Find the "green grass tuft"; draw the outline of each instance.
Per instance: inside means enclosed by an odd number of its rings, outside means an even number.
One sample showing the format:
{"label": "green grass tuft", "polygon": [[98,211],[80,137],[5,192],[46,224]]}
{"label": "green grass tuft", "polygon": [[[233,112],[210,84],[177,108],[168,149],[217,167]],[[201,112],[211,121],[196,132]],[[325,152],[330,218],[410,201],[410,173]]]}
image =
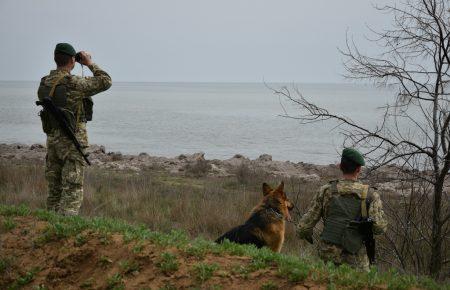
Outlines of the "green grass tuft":
{"label": "green grass tuft", "polygon": [[208,280],[213,276],[214,272],[218,270],[219,266],[215,263],[211,264],[201,263],[197,263],[199,264],[194,265],[193,270],[196,280],[202,283]]}
{"label": "green grass tuft", "polygon": [[213,253],[215,248],[217,248],[216,244],[214,242],[202,239],[203,238],[197,238],[187,245],[183,250],[188,256],[197,258],[198,259],[204,259],[207,253]]}
{"label": "green grass tuft", "polygon": [[136,261],[125,260],[118,263],[122,271],[122,273],[126,275],[131,273],[135,273],[139,271],[140,270],[140,266],[138,262]]}
{"label": "green grass tuft", "polygon": [[167,252],[161,254],[161,260],[157,265],[163,273],[167,274],[168,275],[172,273],[177,271],[179,267],[179,262],[178,264],[177,258],[174,254]]}
{"label": "green grass tuft", "polygon": [[297,261],[293,259],[282,259],[279,263],[278,273],[283,277],[287,277],[289,281],[294,282],[301,282],[305,280],[308,276],[311,269],[308,264],[300,263]]}
{"label": "green grass tuft", "polygon": [[30,271],[28,271],[23,275],[17,278],[17,279],[13,284],[8,287],[8,290],[14,290],[19,289],[26,285],[30,284],[34,279],[36,273],[39,272],[39,268],[35,268]]}
{"label": "green grass tuft", "polygon": [[4,230],[8,232],[9,231],[13,230],[17,226],[13,219],[11,217],[7,217],[4,221],[2,226]]}
{"label": "green grass tuft", "polygon": [[25,205],[15,206],[0,205],[0,215],[5,216],[27,216],[31,214],[31,210],[26,206]]}
{"label": "green grass tuft", "polygon": [[[450,289],[450,284],[439,284],[431,279],[399,274],[395,271],[380,272],[373,268],[369,273],[359,272],[347,266],[337,267],[330,263],[325,263],[315,258],[290,256],[276,253],[264,248],[260,249],[250,245],[239,245],[226,241],[219,245],[205,239],[197,239],[190,241],[186,233],[182,231],[172,231],[168,233],[163,233],[149,230],[144,225],[133,226],[119,220],[101,218],[63,217],[51,212],[43,210],[30,211],[26,206],[10,206],[0,205],[0,215],[11,219],[15,216],[22,216],[31,215],[48,222],[48,226],[37,240],[36,244],[52,242],[61,239],[74,238],[75,243],[81,244],[85,242],[83,232],[88,231],[98,233],[100,237],[104,237],[105,244],[109,243],[110,235],[114,233],[122,234],[130,242],[134,242],[133,252],[138,253],[142,251],[144,243],[151,243],[162,248],[177,248],[187,255],[195,258],[202,259],[207,255],[231,255],[246,256],[251,258],[251,262],[245,266],[234,267],[231,271],[247,278],[249,273],[260,269],[271,268],[277,269],[279,276],[294,282],[301,282],[308,278],[319,283],[327,283],[329,289],[339,289],[344,287],[348,289],[355,289],[380,285],[387,285],[388,289],[398,290],[419,287],[432,290],[441,289]],[[198,281],[203,283],[212,277],[219,266],[215,264],[197,263],[192,270],[194,275]],[[164,253],[159,263],[159,267],[163,272],[172,273],[178,269],[177,257],[169,253]],[[119,273],[108,279],[109,289],[119,289],[123,288],[122,277]],[[35,273],[31,271],[13,283],[15,288],[31,282]],[[136,268],[135,265],[124,263],[122,265],[122,275]],[[7,271],[11,263],[4,259],[0,259],[0,271]],[[107,257],[103,257],[97,262],[104,267],[111,265],[113,261]]]}
{"label": "green grass tuft", "polygon": [[12,258],[8,257],[0,257],[0,274],[2,274],[8,271],[12,266],[13,262]]}
{"label": "green grass tuft", "polygon": [[87,237],[81,233],[82,234],[78,234],[75,236],[75,240],[74,242],[75,246],[79,247],[83,245],[87,242]]}
{"label": "green grass tuft", "polygon": [[265,283],[259,288],[262,290],[277,290],[279,288],[273,281],[269,281]]}
{"label": "green grass tuft", "polygon": [[105,289],[112,290],[120,290],[125,289],[125,286],[122,277],[120,273],[116,273],[108,278],[107,281],[107,288]]}

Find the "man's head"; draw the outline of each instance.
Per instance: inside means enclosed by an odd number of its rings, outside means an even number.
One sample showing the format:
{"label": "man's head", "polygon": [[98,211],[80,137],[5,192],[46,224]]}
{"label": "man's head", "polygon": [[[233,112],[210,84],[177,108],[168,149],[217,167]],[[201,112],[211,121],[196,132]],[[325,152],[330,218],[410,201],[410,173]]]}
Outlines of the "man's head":
{"label": "man's head", "polygon": [[74,68],[75,64],[75,58],[76,52],[72,45],[71,45],[67,43],[58,43],[55,48],[54,53],[54,59],[56,63],[58,68],[65,69],[69,71],[70,71]]}
{"label": "man's head", "polygon": [[352,148],[345,148],[342,153],[341,159],[340,168],[344,175],[351,176],[357,178],[359,174],[361,171],[361,167],[365,165],[364,157],[363,157],[361,153],[356,150]]}

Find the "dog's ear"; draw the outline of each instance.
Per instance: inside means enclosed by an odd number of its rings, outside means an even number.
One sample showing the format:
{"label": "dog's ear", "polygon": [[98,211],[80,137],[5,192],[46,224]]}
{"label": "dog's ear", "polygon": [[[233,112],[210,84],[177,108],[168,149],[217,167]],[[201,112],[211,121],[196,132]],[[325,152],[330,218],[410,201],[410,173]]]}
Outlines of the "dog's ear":
{"label": "dog's ear", "polygon": [[264,196],[270,194],[273,190],[267,183],[263,183],[262,190],[263,190],[263,194]]}
{"label": "dog's ear", "polygon": [[281,181],[280,185],[277,187],[276,191],[280,193],[283,193],[284,191],[284,181]]}

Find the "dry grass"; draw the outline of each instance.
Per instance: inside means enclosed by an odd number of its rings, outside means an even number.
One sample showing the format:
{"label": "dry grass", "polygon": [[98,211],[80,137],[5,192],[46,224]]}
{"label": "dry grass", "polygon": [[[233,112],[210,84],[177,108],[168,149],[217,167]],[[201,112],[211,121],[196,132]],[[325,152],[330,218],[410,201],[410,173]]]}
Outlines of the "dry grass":
{"label": "dry grass", "polygon": [[[229,229],[243,222],[252,208],[261,200],[261,186],[264,181],[274,185],[281,181],[256,171],[242,169],[238,177],[217,178],[209,177],[188,177],[174,176],[162,171],[147,170],[140,173],[87,168],[85,176],[84,199],[80,214],[87,216],[98,216],[118,218],[126,220],[132,223],[144,223],[151,229],[166,232],[175,229],[183,229],[192,237],[201,236],[210,239],[215,239]],[[33,165],[11,166],[0,163],[0,203],[10,205],[26,204],[32,208],[45,208],[46,184],[44,176],[44,169],[42,165]],[[296,201],[299,206],[303,211],[318,185],[312,184],[304,184],[297,179],[286,180],[286,189],[290,198]],[[310,253],[311,247],[305,247],[304,242],[296,238],[293,225],[288,223],[286,241],[283,252],[295,254]],[[298,199],[296,197],[298,192],[302,192]]]}
{"label": "dry grass", "polygon": [[[81,214],[85,216],[97,216],[119,218],[137,224],[146,224],[150,229],[165,232],[175,229],[182,229],[192,237],[202,237],[213,240],[231,228],[245,221],[250,211],[261,198],[261,186],[264,181],[274,185],[281,181],[261,171],[242,167],[238,168],[234,177],[218,178],[201,176],[203,165],[196,168],[187,177],[171,175],[157,169],[149,169],[140,173],[87,168],[85,179],[85,192]],[[424,273],[428,259],[423,240],[419,239],[408,240],[418,235],[409,231],[405,233],[405,222],[419,220],[427,224],[428,215],[424,221],[420,215],[426,205],[420,201],[414,211],[398,196],[382,196],[389,223],[389,232],[377,240],[378,265],[382,270],[393,266],[415,275]],[[46,187],[43,165],[11,165],[0,162],[0,204],[12,205],[25,204],[32,208],[45,208]],[[285,180],[287,196],[298,206],[292,216],[298,220],[300,214],[306,211],[312,196],[323,182],[308,183],[295,179]],[[315,248],[296,237],[293,224],[288,223],[283,252],[301,256],[315,254]],[[445,255],[449,255],[448,241],[444,241]],[[319,224],[314,236],[317,241],[321,226]],[[444,277],[450,270],[447,263],[443,270]],[[422,257],[416,257],[418,253],[423,253]],[[397,251],[400,246],[402,252]]]}

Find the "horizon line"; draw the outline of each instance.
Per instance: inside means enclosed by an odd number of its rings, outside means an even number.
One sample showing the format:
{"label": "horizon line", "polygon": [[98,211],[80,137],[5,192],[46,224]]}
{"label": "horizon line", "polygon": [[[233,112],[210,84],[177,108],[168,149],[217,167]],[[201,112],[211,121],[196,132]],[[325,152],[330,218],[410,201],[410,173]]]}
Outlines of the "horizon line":
{"label": "horizon line", "polygon": [[[164,84],[177,83],[181,84],[185,83],[186,84],[321,84],[344,85],[374,85],[370,83],[354,82],[318,82],[312,81],[304,82],[298,81],[300,82],[290,81],[273,81],[267,82],[263,81],[257,82],[259,81],[133,81],[119,80],[117,81],[112,81],[115,83],[148,83],[159,84],[157,83]],[[0,82],[39,82],[39,80],[0,80]]]}

